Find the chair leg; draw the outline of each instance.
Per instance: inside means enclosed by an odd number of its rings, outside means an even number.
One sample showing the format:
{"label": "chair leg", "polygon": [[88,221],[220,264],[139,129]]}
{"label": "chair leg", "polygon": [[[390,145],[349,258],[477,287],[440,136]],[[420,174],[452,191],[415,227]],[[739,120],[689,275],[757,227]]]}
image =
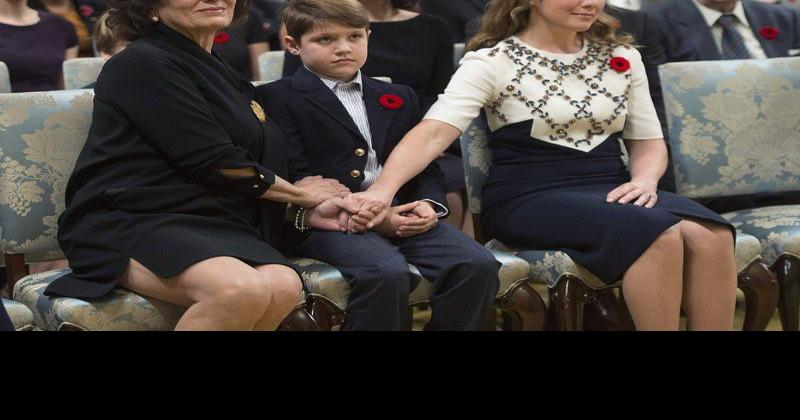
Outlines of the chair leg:
{"label": "chair leg", "polygon": [[410,331],[413,329],[413,322],[415,305],[407,305],[405,308],[405,312],[403,315],[405,318],[405,322],[407,326],[407,330]]}
{"label": "chair leg", "polygon": [[589,288],[578,278],[571,276],[564,276],[558,283],[551,295],[551,302],[557,330],[564,331],[583,331],[583,320],[584,306],[597,300],[595,291]]}
{"label": "chair leg", "polygon": [[596,301],[592,303],[587,303],[584,309],[584,329],[591,331],[628,331],[635,330],[633,323],[621,293],[619,299],[612,288],[595,291]]}
{"label": "chair leg", "polygon": [[625,331],[636,331],[635,323],[633,321],[632,316],[626,302],[622,289],[620,287],[619,294],[619,305],[620,313],[623,318],[621,322],[622,330]]}
{"label": "chair leg", "polygon": [[[489,310],[485,318],[484,323],[482,330],[487,331],[497,331],[497,321],[498,311],[493,307],[489,309]],[[505,324],[503,324],[503,330],[505,330]],[[505,322],[505,320],[502,321]]]}
{"label": "chair leg", "polygon": [[779,257],[773,265],[772,269],[776,274],[780,290],[778,309],[781,322],[784,331],[798,331],[800,328],[800,259],[793,256],[784,254]]}
{"label": "chair leg", "polygon": [[744,292],[745,298],[745,318],[743,328],[744,331],[763,331],[769,323],[774,313],[778,303],[779,293],[779,288],[774,276],[760,260],[751,263],[737,278],[737,287]]}
{"label": "chair leg", "polygon": [[6,267],[5,271],[6,271],[7,284],[9,296],[13,296],[13,290],[16,283],[21,279],[29,274],[28,268],[25,262],[23,254],[4,254],[4,256]]}
{"label": "chair leg", "polygon": [[334,327],[343,325],[345,321],[345,313],[339,309],[328,300],[317,296],[310,296],[308,299],[310,300],[311,316],[316,322],[322,331],[331,331]]}
{"label": "chair leg", "polygon": [[278,327],[276,331],[320,331],[320,327],[308,311],[307,308],[307,303],[304,302],[297,306],[281,323]]}
{"label": "chair leg", "polygon": [[544,329],[546,317],[546,308],[542,297],[529,285],[527,281],[521,281],[515,285],[503,295],[495,299],[495,306],[503,313],[504,319],[504,329],[508,329],[516,331],[541,331]]}

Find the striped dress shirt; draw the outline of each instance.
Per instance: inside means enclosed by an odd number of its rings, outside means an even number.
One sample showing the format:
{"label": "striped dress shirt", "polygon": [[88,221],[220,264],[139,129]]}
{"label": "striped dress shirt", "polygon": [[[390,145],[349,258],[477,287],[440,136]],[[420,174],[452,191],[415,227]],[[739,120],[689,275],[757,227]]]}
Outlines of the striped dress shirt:
{"label": "striped dress shirt", "polygon": [[360,133],[366,141],[368,146],[366,167],[363,169],[364,179],[360,185],[363,192],[377,180],[383,166],[379,164],[376,153],[373,147],[371,133],[362,91],[362,75],[360,70],[351,82],[346,83],[317,74],[325,85],[333,91],[355,123]]}

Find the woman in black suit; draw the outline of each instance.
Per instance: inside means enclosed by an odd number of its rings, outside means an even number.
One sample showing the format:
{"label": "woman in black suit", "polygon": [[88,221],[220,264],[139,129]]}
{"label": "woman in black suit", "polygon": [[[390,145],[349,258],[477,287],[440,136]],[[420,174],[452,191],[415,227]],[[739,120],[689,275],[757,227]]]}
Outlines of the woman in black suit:
{"label": "woman in black suit", "polygon": [[[45,294],[86,298],[101,297],[118,285],[161,300],[189,306],[176,329],[202,329],[273,330],[300,300],[301,280],[287,259],[268,244],[283,220],[286,202],[314,210],[301,222],[320,228],[339,229],[338,215],[342,199],[323,201],[346,194],[348,190],[333,180],[310,179],[296,186],[282,180],[286,170],[283,137],[254,100],[255,90],[249,82],[237,76],[211,49],[215,33],[248,12],[248,0],[117,0],[111,3],[109,26],[122,37],[134,42],[106,63],[95,86],[93,119],[87,140],[66,189],[66,209],[59,221],[59,241],[74,271],[50,284]],[[328,208],[331,218],[320,217]]]}

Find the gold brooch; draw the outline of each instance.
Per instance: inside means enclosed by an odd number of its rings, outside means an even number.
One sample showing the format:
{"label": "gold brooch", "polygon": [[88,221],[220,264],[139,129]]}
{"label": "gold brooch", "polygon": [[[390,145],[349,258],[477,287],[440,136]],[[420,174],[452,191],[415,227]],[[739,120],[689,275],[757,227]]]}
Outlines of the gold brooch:
{"label": "gold brooch", "polygon": [[259,121],[263,123],[266,122],[266,117],[265,113],[263,109],[256,101],[252,100],[251,99],[250,105],[253,112],[255,114]]}

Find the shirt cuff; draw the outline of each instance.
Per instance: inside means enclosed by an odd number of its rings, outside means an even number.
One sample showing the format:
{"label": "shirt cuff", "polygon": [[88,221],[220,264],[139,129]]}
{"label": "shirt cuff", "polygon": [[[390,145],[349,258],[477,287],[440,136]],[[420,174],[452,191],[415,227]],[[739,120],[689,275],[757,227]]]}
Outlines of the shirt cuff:
{"label": "shirt cuff", "polygon": [[419,201],[424,201],[432,204],[435,211],[437,211],[437,216],[438,218],[442,218],[446,217],[449,213],[449,209],[444,205],[436,201],[429,199],[423,199]]}

